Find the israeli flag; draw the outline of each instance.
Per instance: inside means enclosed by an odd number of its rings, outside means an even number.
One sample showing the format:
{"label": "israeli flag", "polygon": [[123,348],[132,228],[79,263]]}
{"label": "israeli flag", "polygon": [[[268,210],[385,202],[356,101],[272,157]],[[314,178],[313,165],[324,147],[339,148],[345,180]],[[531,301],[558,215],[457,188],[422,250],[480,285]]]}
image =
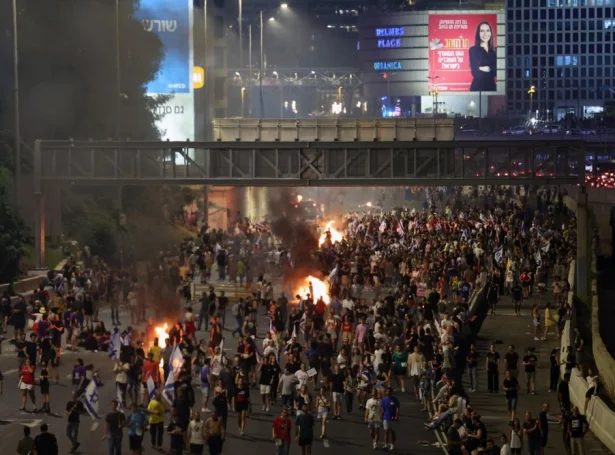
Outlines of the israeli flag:
{"label": "israeli flag", "polygon": [[178,376],[184,361],[182,353],[179,347],[176,345],[173,350],[170,357],[169,364],[169,368],[171,373],[176,377]]}
{"label": "israeli flag", "polygon": [[301,331],[303,332],[305,331],[306,319],[306,313],[304,312],[299,322],[299,326]]}
{"label": "israeli flag", "polygon": [[400,219],[398,222],[397,229],[398,236],[399,235],[403,237],[405,232],[404,228],[403,223]]}
{"label": "israeli flag", "polygon": [[539,251],[535,253],[535,261],[538,266],[541,266],[542,264],[542,260],[541,256],[540,251]]}
{"label": "israeli flag", "polygon": [[546,243],[542,245],[540,249],[545,253],[548,253],[550,248],[550,241],[547,241]]}
{"label": "israeli flag", "polygon": [[116,385],[116,389],[114,399],[117,401],[118,405],[118,409],[120,412],[124,412],[124,407],[121,391],[119,385],[120,384]]}
{"label": "israeli flag", "polygon": [[148,392],[149,400],[151,400],[155,397],[156,387],[151,375],[148,378],[146,383]]}
{"label": "israeli flag", "polygon": [[99,395],[97,386],[95,380],[91,380],[85,391],[83,397],[84,403],[86,410],[94,420],[100,419],[99,410]]}
{"label": "israeli flag", "polygon": [[484,214],[481,213],[479,217],[481,221],[483,224],[487,223],[488,219],[487,218]]}
{"label": "israeli flag", "polygon": [[495,250],[495,252],[494,256],[497,263],[500,264],[503,262],[503,246],[500,246],[499,248]]}
{"label": "israeli flag", "polygon": [[172,406],[174,398],[175,398],[175,391],[174,382],[175,384],[174,376],[172,372],[170,372],[164,385],[163,398]]}
{"label": "israeli flag", "polygon": [[379,227],[379,231],[382,233],[384,233],[387,227],[387,223],[384,221],[383,220]]}
{"label": "israeli flag", "polygon": [[329,283],[333,283],[333,281],[336,277],[338,272],[338,266],[337,264],[329,275],[328,278]]}
{"label": "israeli flag", "polygon": [[115,327],[109,343],[109,358],[117,361],[120,357],[120,351],[122,344],[120,335],[118,327]]}
{"label": "israeli flag", "polygon": [[467,229],[462,230],[461,239],[463,241],[468,241],[469,239],[469,235]]}

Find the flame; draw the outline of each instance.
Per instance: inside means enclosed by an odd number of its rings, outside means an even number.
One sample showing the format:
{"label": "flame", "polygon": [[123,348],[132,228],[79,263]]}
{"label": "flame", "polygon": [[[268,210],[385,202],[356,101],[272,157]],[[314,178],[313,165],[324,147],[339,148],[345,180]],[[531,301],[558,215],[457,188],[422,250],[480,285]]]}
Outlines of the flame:
{"label": "flame", "polygon": [[159,346],[164,349],[166,346],[166,340],[168,337],[168,324],[166,323],[162,326],[157,326],[154,330],[159,342]]}
{"label": "flame", "polygon": [[299,288],[296,294],[300,295],[303,298],[310,294],[310,281],[313,289],[313,294],[315,295],[310,296],[315,300],[322,297],[324,302],[328,305],[330,302],[330,297],[328,293],[328,287],[326,283],[312,276],[308,276],[308,277],[304,279],[303,285]]}
{"label": "flame", "polygon": [[303,200],[303,196],[301,195],[297,195],[297,202],[299,203]]}
{"label": "flame", "polygon": [[340,242],[344,239],[342,233],[334,228],[335,221],[330,221],[323,227],[325,228],[321,227],[322,232],[324,232],[320,235],[319,242],[319,246],[321,246],[325,243],[327,236],[327,231],[331,232],[331,239],[332,243]]}

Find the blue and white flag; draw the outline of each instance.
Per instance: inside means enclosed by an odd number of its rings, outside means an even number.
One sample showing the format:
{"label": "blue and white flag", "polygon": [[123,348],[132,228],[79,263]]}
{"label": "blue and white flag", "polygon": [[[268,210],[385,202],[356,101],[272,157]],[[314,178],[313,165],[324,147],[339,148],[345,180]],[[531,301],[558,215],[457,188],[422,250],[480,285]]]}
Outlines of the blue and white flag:
{"label": "blue and white flag", "polygon": [[398,236],[399,235],[403,237],[405,232],[402,220],[398,220],[397,229]]}
{"label": "blue and white flag", "polygon": [[97,386],[95,380],[91,380],[85,391],[83,397],[86,410],[92,418],[96,420],[100,418],[99,411],[99,395]]}
{"label": "blue and white flag", "polygon": [[112,335],[110,341],[108,349],[109,349],[109,358],[117,361],[120,357],[120,352],[122,344],[119,329],[118,327],[115,327]]}
{"label": "blue and white flag", "polygon": [[169,370],[176,378],[179,374],[180,370],[183,365],[184,359],[181,351],[178,345],[176,345],[173,350],[170,357],[169,362]]}
{"label": "blue and white flag", "polygon": [[384,221],[383,220],[379,227],[379,231],[382,233],[384,233],[387,227],[387,223]]}
{"label": "blue and white flag", "polygon": [[152,400],[154,397],[156,392],[156,388],[155,384],[151,375],[148,378],[146,383],[148,392],[149,400]]}
{"label": "blue and white flag", "polygon": [[172,372],[170,372],[164,385],[163,398],[172,406],[175,395],[175,385],[174,376]]}
{"label": "blue and white flag", "polygon": [[336,278],[338,271],[338,265],[336,265],[329,275],[328,278],[329,283],[333,283],[335,278]]}
{"label": "blue and white flag", "polygon": [[542,260],[541,256],[540,251],[539,251],[535,253],[535,261],[538,266],[541,266],[542,264]]}
{"label": "blue and white flag", "polygon": [[494,257],[497,263],[500,264],[503,262],[503,246],[500,246],[499,248],[495,250]]}
{"label": "blue and white flag", "polygon": [[461,236],[461,240],[464,241],[468,241],[470,237],[466,228],[462,232]]}
{"label": "blue and white flag", "polygon": [[485,215],[481,213],[479,216],[480,219],[483,224],[487,223],[488,220],[486,216]]}
{"label": "blue and white flag", "polygon": [[114,399],[117,401],[118,405],[118,411],[123,412],[124,412],[124,404],[122,398],[121,390],[119,386],[119,384],[117,384]]}
{"label": "blue and white flag", "polygon": [[549,252],[550,246],[550,241],[548,241],[542,245],[541,246],[540,248],[542,252],[547,253]]}

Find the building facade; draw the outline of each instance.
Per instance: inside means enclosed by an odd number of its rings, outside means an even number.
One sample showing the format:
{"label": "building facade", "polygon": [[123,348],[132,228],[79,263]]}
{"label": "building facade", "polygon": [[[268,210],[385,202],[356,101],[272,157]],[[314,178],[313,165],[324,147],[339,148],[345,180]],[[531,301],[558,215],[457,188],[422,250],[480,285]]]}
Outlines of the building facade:
{"label": "building facade", "polygon": [[612,41],[615,27],[615,2],[611,0],[508,0],[506,13],[507,75],[507,109],[509,113],[526,114],[533,118],[559,121],[568,114],[588,118],[602,112],[605,100],[612,100],[615,94],[612,79],[615,74],[615,45]]}
{"label": "building facade", "polygon": [[399,13],[394,15],[366,16],[360,21],[359,42],[359,59],[369,115],[409,117],[424,114],[477,116],[495,115],[505,111],[506,77],[505,65],[506,35],[505,13],[500,9],[482,10],[430,10]]}

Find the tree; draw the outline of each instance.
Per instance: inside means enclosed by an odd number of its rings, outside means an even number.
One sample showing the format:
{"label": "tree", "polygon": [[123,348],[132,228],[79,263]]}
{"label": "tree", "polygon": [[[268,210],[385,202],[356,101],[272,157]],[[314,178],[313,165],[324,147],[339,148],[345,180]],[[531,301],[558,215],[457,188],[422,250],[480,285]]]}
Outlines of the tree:
{"label": "tree", "polygon": [[[146,96],[144,85],[157,74],[162,56],[162,45],[157,36],[146,31],[134,15],[139,0],[121,0],[118,19],[120,28],[120,94],[116,83],[115,2],[96,0],[19,0],[18,13],[21,127],[23,138],[30,143],[37,138],[50,139],[106,139],[116,136],[118,124],[121,137],[155,140],[160,136],[155,126],[155,109],[159,101]],[[0,96],[0,130],[12,130],[12,99],[10,90],[5,90]],[[0,71],[0,81],[11,87],[10,65]],[[0,25],[10,32],[10,14],[2,14]],[[0,52],[6,63],[12,60],[11,51],[4,46]],[[121,107],[118,119],[118,101]]]}
{"label": "tree", "polygon": [[10,199],[5,188],[0,187],[0,252],[0,283],[6,283],[15,279],[19,276],[20,268],[20,262],[25,252],[24,247],[32,242],[28,229],[23,220],[18,214],[9,202]]}

